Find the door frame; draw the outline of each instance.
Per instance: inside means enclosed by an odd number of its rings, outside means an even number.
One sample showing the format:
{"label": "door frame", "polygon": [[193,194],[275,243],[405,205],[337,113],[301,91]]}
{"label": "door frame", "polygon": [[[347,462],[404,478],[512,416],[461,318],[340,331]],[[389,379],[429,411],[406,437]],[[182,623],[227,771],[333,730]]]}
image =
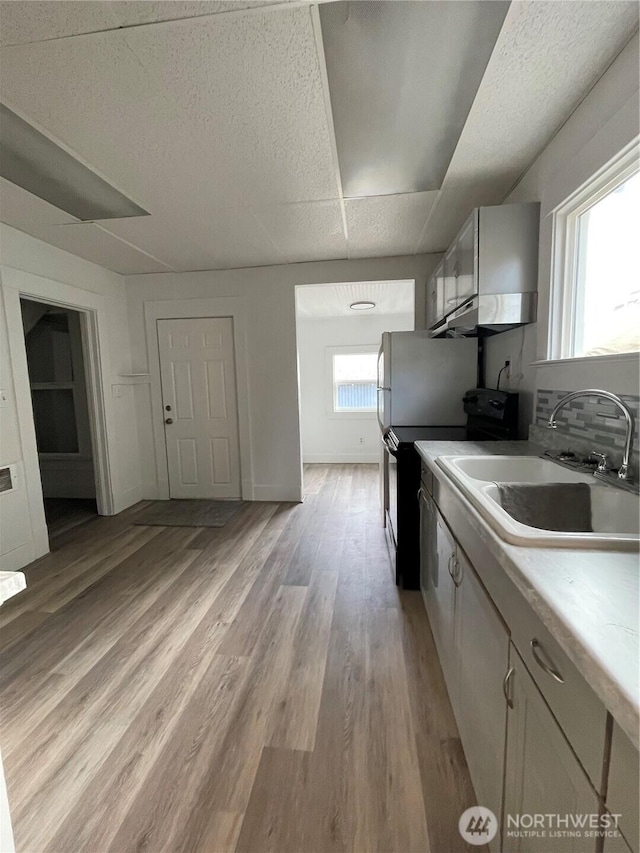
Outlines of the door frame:
{"label": "door frame", "polygon": [[207,319],[231,318],[233,325],[234,350],[238,422],[241,496],[242,500],[254,500],[254,494],[248,372],[248,354],[246,330],[246,312],[243,297],[212,297],[174,300],[152,300],[144,302],[144,317],[150,381],[151,413],[156,467],[157,499],[169,501],[169,480],[164,412],[162,398],[160,358],[157,321],[167,319]]}
{"label": "door frame", "polygon": [[50,279],[8,267],[2,267],[2,280],[8,344],[13,374],[17,417],[22,451],[33,548],[32,560],[49,553],[49,538],[45,514],[31,393],[20,299],[27,298],[48,305],[70,309],[80,314],[85,376],[98,514],[113,515],[115,507],[108,441],[107,414],[105,405],[107,365],[105,314],[104,299],[100,295]]}

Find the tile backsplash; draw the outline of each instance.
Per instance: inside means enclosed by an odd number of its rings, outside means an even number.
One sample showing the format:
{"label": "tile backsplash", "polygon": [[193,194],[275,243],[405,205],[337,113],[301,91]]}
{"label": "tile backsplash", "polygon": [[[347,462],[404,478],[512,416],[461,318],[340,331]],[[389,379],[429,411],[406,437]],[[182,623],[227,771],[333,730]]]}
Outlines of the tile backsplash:
{"label": "tile backsplash", "polygon": [[[556,417],[557,429],[552,431],[547,428],[548,419],[555,406],[569,391],[538,389],[535,422],[530,428],[529,439],[549,449],[556,450],[568,449],[586,456],[592,450],[607,453],[612,467],[618,467],[621,462],[626,430],[626,419],[615,404],[604,398],[586,397],[575,400],[561,410]],[[640,396],[619,395],[634,416],[634,433],[630,464],[634,480],[637,480],[639,459],[638,452],[638,424],[640,409]]]}

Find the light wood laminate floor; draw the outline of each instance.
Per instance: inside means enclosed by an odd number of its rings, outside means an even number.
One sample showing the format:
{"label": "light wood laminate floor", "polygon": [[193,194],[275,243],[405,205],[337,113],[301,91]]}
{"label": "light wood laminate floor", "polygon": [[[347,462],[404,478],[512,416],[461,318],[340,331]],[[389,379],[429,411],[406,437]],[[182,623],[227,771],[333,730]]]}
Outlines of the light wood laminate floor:
{"label": "light wood laminate floor", "polygon": [[18,853],[132,851],[323,853],[331,851],[445,853],[469,850],[457,834],[458,815],[473,802],[473,794],[421,599],[418,592],[399,592],[393,584],[377,499],[377,468],[368,465],[312,466],[305,470],[307,496],[303,505],[250,503],[222,529],[138,527],[131,524],[143,503],[113,518],[94,518],[57,534],[53,552],[27,569],[28,588],[0,610],[2,749]]}

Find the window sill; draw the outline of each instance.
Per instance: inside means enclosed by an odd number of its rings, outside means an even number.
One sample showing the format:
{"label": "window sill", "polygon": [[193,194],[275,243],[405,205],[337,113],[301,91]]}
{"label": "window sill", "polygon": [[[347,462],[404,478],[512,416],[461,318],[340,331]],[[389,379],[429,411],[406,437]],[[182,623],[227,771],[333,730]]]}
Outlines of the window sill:
{"label": "window sill", "polygon": [[363,419],[368,420],[372,420],[376,419],[376,412],[361,412],[351,411],[339,412],[331,411],[327,413],[327,417],[340,420],[350,419],[354,419],[358,420]]}
{"label": "window sill", "polygon": [[557,358],[533,361],[531,367],[545,367],[557,365],[560,366],[568,364],[595,364],[619,362],[638,361],[640,358],[640,351],[633,352],[588,356],[565,358]]}

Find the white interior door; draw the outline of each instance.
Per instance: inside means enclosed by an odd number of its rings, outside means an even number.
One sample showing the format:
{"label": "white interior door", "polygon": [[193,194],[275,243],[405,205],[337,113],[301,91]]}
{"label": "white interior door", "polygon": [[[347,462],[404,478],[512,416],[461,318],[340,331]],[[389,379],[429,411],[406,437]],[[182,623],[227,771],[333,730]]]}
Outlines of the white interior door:
{"label": "white interior door", "polygon": [[157,320],[170,498],[215,499],[240,497],[240,471],[236,385],[234,355],[233,322],[231,318],[192,318],[188,319]]}

